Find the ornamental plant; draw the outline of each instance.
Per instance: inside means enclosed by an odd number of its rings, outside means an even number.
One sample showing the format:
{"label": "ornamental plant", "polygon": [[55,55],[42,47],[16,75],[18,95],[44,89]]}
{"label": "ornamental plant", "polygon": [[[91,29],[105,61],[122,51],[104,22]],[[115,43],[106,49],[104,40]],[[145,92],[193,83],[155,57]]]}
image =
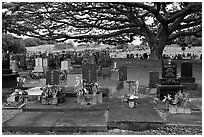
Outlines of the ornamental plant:
{"label": "ornamental plant", "polygon": [[43,91],[41,95],[43,98],[56,98],[59,92],[61,92],[61,87],[57,85],[47,85],[41,89],[43,90]]}

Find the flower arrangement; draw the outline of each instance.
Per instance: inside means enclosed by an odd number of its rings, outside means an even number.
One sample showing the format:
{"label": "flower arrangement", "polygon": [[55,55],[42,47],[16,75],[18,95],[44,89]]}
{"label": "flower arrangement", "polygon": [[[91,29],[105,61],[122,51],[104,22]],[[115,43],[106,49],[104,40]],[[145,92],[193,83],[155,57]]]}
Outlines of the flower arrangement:
{"label": "flower arrangement", "polygon": [[191,113],[190,107],[189,106],[189,102],[191,102],[191,100],[190,100],[188,95],[190,94],[186,93],[182,93],[180,90],[176,95],[175,93],[174,99],[170,97],[172,96],[170,95],[165,96],[164,100],[162,101],[165,102],[166,106],[169,107],[169,112],[172,113]]}
{"label": "flower arrangement", "polygon": [[57,101],[57,97],[61,92],[61,87],[60,87],[57,85],[47,85],[41,89],[44,91],[41,93],[41,100],[42,104],[57,104],[58,100]]}
{"label": "flower arrangement", "polygon": [[[79,87],[73,92],[76,92],[77,94],[77,103],[84,104],[86,104],[88,102],[90,104],[96,104],[97,102],[102,103],[102,92],[101,95],[99,91],[99,87],[98,83],[94,82],[96,83],[87,83],[83,82],[84,80],[82,78],[78,77],[76,77],[76,83],[75,87]],[[88,100],[90,101],[85,101]]]}

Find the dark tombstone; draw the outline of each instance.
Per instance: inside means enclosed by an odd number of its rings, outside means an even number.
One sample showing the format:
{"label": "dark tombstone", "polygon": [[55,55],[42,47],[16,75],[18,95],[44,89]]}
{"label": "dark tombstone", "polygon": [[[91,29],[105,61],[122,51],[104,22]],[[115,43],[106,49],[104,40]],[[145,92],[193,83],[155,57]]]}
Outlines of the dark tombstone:
{"label": "dark tombstone", "polygon": [[170,64],[169,62],[168,64],[164,64],[162,67],[162,78],[176,78],[177,76],[177,65],[173,63]]}
{"label": "dark tombstone", "polygon": [[120,66],[119,69],[119,81],[122,82],[127,80],[127,66]]}
{"label": "dark tombstone", "polygon": [[162,67],[162,73],[161,84],[156,84],[157,90],[157,97],[161,100],[163,100],[168,94],[171,95],[172,98],[174,98],[175,94],[179,92],[180,91],[184,91],[182,90],[186,87],[184,85],[180,85],[180,81],[177,77],[177,65],[173,63],[172,64],[170,59],[168,63],[169,64],[163,64]]}
{"label": "dark tombstone", "polygon": [[156,72],[153,71],[149,72],[149,81],[150,79],[149,84],[149,88],[156,88],[156,84],[160,84],[159,73],[160,72]]}
{"label": "dark tombstone", "polygon": [[50,70],[46,72],[46,85],[49,85],[47,84],[52,85],[59,85],[60,73],[59,71],[55,70]]}
{"label": "dark tombstone", "polygon": [[185,62],[181,64],[181,77],[192,77],[192,74],[193,64],[189,62]]}
{"label": "dark tombstone", "polygon": [[93,83],[97,82],[97,65],[96,64],[92,64],[86,63],[82,65],[82,78],[83,78],[85,83]]}
{"label": "dark tombstone", "polygon": [[193,64],[190,62],[185,62],[181,64],[181,77],[179,78],[181,83],[182,84],[186,86],[186,89],[197,89],[197,84],[195,82],[195,77],[193,77]]}
{"label": "dark tombstone", "polygon": [[10,69],[10,57],[9,53],[3,53],[2,64],[2,88],[13,88],[17,86],[17,80],[18,74],[12,74],[12,69]]}

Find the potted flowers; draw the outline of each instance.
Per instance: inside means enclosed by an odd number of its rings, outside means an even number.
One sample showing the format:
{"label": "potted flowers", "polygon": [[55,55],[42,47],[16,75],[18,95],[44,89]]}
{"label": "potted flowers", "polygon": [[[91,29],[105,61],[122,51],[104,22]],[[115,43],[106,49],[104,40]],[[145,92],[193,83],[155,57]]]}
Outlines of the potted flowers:
{"label": "potted flowers", "polygon": [[51,104],[57,104],[58,102],[58,97],[57,97],[60,93],[61,92],[61,88],[57,85],[47,85],[41,89],[43,90],[43,91],[41,95],[41,103],[44,104],[48,104],[46,105]]}
{"label": "potted flowers", "polygon": [[76,82],[78,83],[74,87],[79,86],[75,91],[77,94],[77,103],[79,103],[83,105],[86,104],[91,104],[102,103],[102,94],[99,90],[98,88],[98,84],[96,83],[84,83],[82,79],[78,77],[76,77]]}
{"label": "potted flowers", "polygon": [[172,101],[170,106],[169,107],[169,112],[172,113],[191,113],[191,108],[189,106],[190,98],[189,100],[188,93],[183,93],[180,91],[175,95],[174,99],[171,99],[171,101]]}

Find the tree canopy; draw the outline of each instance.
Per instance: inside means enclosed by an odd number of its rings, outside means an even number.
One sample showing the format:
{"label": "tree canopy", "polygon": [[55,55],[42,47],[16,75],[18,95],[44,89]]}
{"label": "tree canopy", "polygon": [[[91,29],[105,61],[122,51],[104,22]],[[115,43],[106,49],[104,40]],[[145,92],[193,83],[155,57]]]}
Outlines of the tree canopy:
{"label": "tree canopy", "polygon": [[18,2],[16,3],[3,3],[3,9],[5,9],[2,16],[3,20],[3,32],[7,32],[39,38],[43,40],[52,40],[65,41],[69,39],[76,39],[81,42],[96,41],[111,44],[132,42],[134,40],[134,36],[140,36],[145,39],[150,47],[151,53],[153,58],[161,58],[164,47],[168,44],[174,43],[180,37],[192,35],[196,37],[201,37],[202,33],[202,2],[144,2],[140,3],[136,2],[72,2],[64,3],[66,2],[57,3],[59,2],[49,3],[38,3],[36,2],[32,3]]}

